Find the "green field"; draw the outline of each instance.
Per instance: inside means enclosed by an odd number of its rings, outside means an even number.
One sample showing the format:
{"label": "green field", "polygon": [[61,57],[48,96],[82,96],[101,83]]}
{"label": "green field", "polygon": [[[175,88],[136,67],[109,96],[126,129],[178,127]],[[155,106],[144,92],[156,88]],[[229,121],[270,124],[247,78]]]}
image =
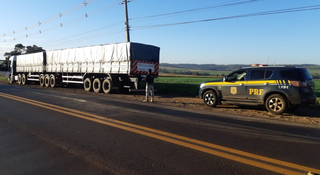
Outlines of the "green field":
{"label": "green field", "polygon": [[161,94],[167,94],[181,96],[197,96],[200,84],[205,81],[214,80],[220,78],[200,77],[160,77],[156,79],[155,80],[155,89],[157,89],[157,92]]}
{"label": "green field", "polygon": [[316,80],[314,80],[315,86],[314,87],[314,91],[317,97],[317,104],[320,104],[320,79]]}
{"label": "green field", "polygon": [[160,77],[156,79],[155,80],[155,89],[157,89],[157,93],[181,96],[196,96],[200,85],[202,82],[211,80],[217,78],[211,78],[205,77],[207,78],[199,77]]}
{"label": "green field", "polygon": [[318,96],[316,97],[320,97],[320,79],[318,80],[314,80],[315,86],[314,85],[315,94]]}
{"label": "green field", "polygon": [[208,70],[195,69],[179,68],[169,67],[161,66],[160,69],[160,73],[161,75],[165,74],[174,74],[179,76],[182,75],[200,75],[213,76],[217,76],[226,75],[230,73],[232,71],[226,71]]}

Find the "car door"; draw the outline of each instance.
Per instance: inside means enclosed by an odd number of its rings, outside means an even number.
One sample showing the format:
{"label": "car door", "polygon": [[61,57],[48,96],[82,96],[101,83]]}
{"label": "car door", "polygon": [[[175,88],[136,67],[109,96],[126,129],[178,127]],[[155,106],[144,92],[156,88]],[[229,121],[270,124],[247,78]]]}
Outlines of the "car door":
{"label": "car door", "polygon": [[226,78],[225,76],[224,80],[221,85],[221,89],[222,99],[229,100],[233,100],[246,99],[247,97],[247,88],[246,84],[247,80],[247,70],[239,70],[229,74]]}
{"label": "car door", "polygon": [[273,70],[263,69],[258,69],[256,70],[251,70],[249,79],[248,80],[247,86],[248,100],[262,100],[265,93],[272,88],[273,80],[269,80],[272,75],[274,71]]}

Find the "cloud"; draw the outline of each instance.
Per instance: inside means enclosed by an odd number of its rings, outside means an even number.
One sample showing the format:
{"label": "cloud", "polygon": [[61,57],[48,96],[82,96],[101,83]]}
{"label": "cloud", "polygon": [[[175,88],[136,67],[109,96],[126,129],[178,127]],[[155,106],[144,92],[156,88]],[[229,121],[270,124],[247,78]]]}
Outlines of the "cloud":
{"label": "cloud", "polygon": [[3,56],[5,52],[9,52],[13,50],[15,44],[12,43],[2,42],[0,44],[0,60],[4,60],[5,58]]}

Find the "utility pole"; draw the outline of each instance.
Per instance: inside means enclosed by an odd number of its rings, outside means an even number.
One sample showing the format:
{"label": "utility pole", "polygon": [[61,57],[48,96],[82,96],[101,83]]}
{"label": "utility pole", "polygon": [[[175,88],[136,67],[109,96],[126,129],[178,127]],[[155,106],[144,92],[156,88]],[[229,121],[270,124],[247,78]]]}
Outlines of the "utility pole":
{"label": "utility pole", "polygon": [[129,31],[130,30],[129,27],[130,29],[129,25],[128,15],[127,4],[127,0],[125,0],[123,1],[125,13],[125,21],[126,35],[126,42],[130,42],[130,38]]}

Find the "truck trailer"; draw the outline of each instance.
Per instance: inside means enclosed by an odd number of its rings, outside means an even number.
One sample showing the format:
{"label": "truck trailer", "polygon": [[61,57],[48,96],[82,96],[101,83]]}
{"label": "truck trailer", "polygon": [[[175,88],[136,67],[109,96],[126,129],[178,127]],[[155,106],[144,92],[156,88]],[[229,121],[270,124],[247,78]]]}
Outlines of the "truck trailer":
{"label": "truck trailer", "polygon": [[10,56],[10,70],[9,79],[10,83],[16,82],[19,84],[24,85],[30,82],[38,82],[41,87],[50,87],[54,88],[58,85],[67,84],[83,84],[85,91],[93,91],[97,93],[103,92],[107,94],[115,90],[124,91],[135,90],[141,88],[143,84],[142,80],[150,68],[156,77],[158,77],[159,67],[159,60],[160,48],[155,46],[138,43],[128,42],[124,43],[110,44],[85,47],[39,52],[30,54]]}

